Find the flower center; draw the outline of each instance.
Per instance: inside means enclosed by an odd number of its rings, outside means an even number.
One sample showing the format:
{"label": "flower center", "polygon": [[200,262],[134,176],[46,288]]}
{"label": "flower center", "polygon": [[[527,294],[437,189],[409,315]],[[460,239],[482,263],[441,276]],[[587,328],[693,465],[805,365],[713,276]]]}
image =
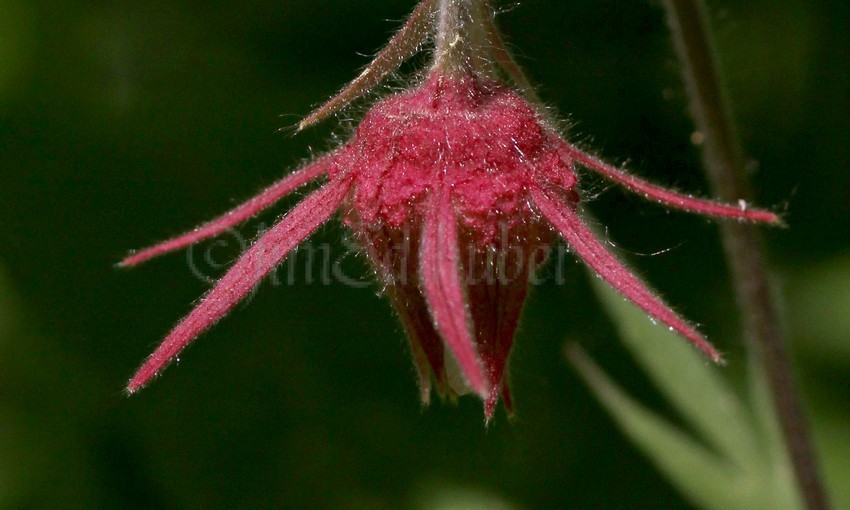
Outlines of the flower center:
{"label": "flower center", "polygon": [[555,180],[568,189],[576,182],[569,163],[561,159],[551,142],[551,135],[531,106],[515,92],[501,84],[483,82],[472,75],[460,77],[434,74],[412,91],[391,97],[377,104],[363,120],[354,137],[338,156],[330,176],[351,170],[357,175],[350,204],[362,224],[397,228],[421,218],[426,196],[439,186],[451,186],[453,201],[463,230],[474,233],[473,241],[481,247],[493,245],[505,229],[513,237],[522,236],[532,216],[527,189],[542,180]]}

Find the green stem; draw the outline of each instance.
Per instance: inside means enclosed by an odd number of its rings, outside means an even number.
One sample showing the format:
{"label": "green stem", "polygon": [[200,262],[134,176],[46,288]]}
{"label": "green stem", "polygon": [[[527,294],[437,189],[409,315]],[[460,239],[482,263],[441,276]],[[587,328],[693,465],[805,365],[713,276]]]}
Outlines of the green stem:
{"label": "green stem", "polygon": [[434,66],[446,74],[468,74],[471,70],[481,77],[493,77],[494,71],[486,50],[487,39],[485,14],[487,10],[486,0],[439,0]]}
{"label": "green stem", "polygon": [[[721,228],[721,233],[752,355],[757,357],[764,368],[773,402],[799,489],[808,510],[827,510],[829,505],[821,479],[800,399],[798,395],[783,333],[779,326],[777,306],[772,297],[760,237],[754,227],[725,221]],[[702,156],[705,170],[717,196],[727,200],[749,199],[750,193],[746,178],[744,156],[723,92],[705,7],[702,0],[664,0],[678,56],[683,65],[684,80],[690,99],[690,106],[697,128],[704,137]]]}

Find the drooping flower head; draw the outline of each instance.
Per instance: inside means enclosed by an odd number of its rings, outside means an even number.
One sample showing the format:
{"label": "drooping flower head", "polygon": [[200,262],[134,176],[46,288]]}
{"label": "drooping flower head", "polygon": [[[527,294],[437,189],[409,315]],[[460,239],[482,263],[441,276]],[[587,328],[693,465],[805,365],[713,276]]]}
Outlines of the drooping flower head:
{"label": "drooping flower head", "polygon": [[433,63],[413,87],[375,103],[347,143],[275,184],[241,206],[187,234],[132,255],[121,263],[127,267],[220,233],[250,217],[306,183],[322,177],[328,182],[306,198],[245,252],[203,300],[165,339],[128,384],[131,393],[141,387],[198,335],[222,317],[301,242],[338,211],[369,258],[408,335],[419,375],[422,398],[427,403],[433,384],[441,395],[472,391],[481,397],[489,420],[500,398],[512,409],[506,373],[509,356],[531,276],[545,258],[558,233],[590,268],[650,315],[686,337],[714,361],[722,360],[719,353],[604,247],[582,219],[576,167],[586,168],[666,206],[709,216],[777,224],[779,217],[767,211],[700,200],[645,182],[582,151],[562,139],[538,103],[522,73],[504,49],[486,0],[424,0],[390,44],[352,84],[302,122],[301,128],[325,118],[377,84],[426,41],[434,38]]}

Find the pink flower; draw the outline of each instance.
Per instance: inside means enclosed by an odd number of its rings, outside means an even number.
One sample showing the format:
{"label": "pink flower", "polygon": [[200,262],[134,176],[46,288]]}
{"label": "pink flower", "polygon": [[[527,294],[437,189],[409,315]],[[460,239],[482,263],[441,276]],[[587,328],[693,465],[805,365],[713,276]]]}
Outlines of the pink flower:
{"label": "pink flower", "polygon": [[[346,144],[275,184],[241,206],[187,234],[131,255],[120,264],[129,266],[213,236],[245,220],[301,186],[320,178],[327,180],[244,253],[204,299],[167,337],[129,382],[128,391],[136,392],[196,337],[222,317],[301,242],[338,211],[370,259],[408,334],[419,374],[422,400],[427,403],[433,384],[441,395],[472,391],[483,399],[488,420],[501,396],[509,411],[512,407],[506,371],[513,340],[531,276],[559,234],[596,273],[652,317],[680,333],[714,361],[722,361],[719,353],[604,247],[582,218],[576,168],[583,167],[665,206],[703,215],[777,224],[780,219],[771,212],[697,199],[648,183],[606,163],[566,142],[521,91],[497,79],[496,68],[503,70],[522,88],[525,80],[503,48],[484,2],[457,2],[426,0],[376,61],[342,93],[305,120],[302,126],[327,116],[375,84],[418,47],[434,25],[438,27],[434,63],[417,86],[380,101],[371,108]],[[473,44],[476,38],[487,41],[487,46]]]}

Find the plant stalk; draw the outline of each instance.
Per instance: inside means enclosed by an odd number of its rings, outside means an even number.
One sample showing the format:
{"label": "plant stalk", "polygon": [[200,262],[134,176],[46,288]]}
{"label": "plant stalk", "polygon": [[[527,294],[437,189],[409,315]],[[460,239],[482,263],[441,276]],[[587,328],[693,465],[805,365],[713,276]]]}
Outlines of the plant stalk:
{"label": "plant stalk", "polygon": [[486,18],[488,11],[486,0],[438,0],[437,29],[435,45],[435,59],[434,66],[447,74],[457,74],[464,75],[472,71],[482,77],[493,77],[494,70],[485,50],[487,37],[486,29],[487,27]]}
{"label": "plant stalk", "polygon": [[[764,368],[774,406],[797,483],[807,510],[827,510],[829,505],[818,467],[800,398],[798,394],[783,332],[779,326],[777,306],[771,293],[760,235],[753,226],[725,221],[721,226],[721,233],[745,330],[751,356],[756,356]],[[703,136],[702,157],[705,171],[716,195],[725,200],[750,199],[750,192],[746,177],[744,154],[724,94],[710,30],[706,8],[702,0],[664,0],[668,21],[683,70],[685,85],[689,96],[691,112],[697,128]]]}

